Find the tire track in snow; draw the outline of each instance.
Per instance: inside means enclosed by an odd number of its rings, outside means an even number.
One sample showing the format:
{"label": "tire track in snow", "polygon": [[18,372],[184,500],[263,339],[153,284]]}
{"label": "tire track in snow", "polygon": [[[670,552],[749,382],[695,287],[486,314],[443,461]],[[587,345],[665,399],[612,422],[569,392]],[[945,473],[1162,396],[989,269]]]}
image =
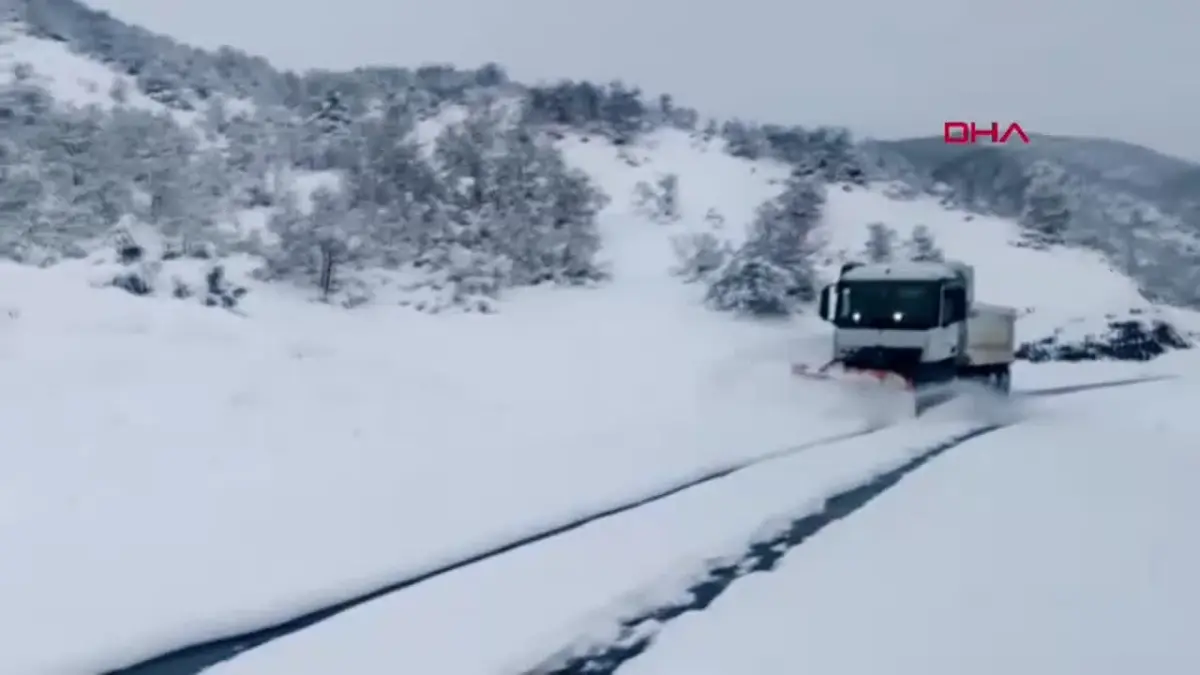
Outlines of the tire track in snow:
{"label": "tire track in snow", "polygon": [[739,578],[753,573],[773,570],[786,553],[833,523],[849,516],[885,492],[905,477],[942,454],[966,442],[1003,428],[1009,424],[992,424],[973,429],[928,448],[909,461],[866,482],[828,497],[820,510],[796,518],[774,535],[755,542],[736,560],[715,565],[704,571],[701,580],[692,584],[678,601],[644,611],[620,621],[617,640],[598,645],[592,644],[572,645],[522,675],[608,675],[647,649],[666,623],[686,613],[704,610]]}
{"label": "tire track in snow", "polygon": [[276,624],[237,634],[181,647],[123,668],[108,671],[103,675],[195,675],[205,669],[265,643],[298,631],[352,608],[383,596],[568,532],[601,520],[623,514],[762,463],[815,448],[874,433],[885,427],[872,426],[818,439],[799,445],[771,451],[737,462],[710,469],[660,487],[653,492],[539,530],[514,540],[503,543],[336,603],[324,606]]}
{"label": "tire track in snow", "polygon": [[[300,630],[372,600],[582,527],[600,520],[620,515],[762,463],[819,447],[875,433],[888,425],[876,425],[786,448],[766,452],[744,460],[708,470],[661,487],[655,491],[531,533],[333,604],[323,606],[274,624],[224,637],[183,646],[123,668],[108,671],[102,675],[194,675],[216,664],[230,659],[245,651]],[[1109,387],[1124,386],[1168,378],[1155,376],[1017,392],[1019,396],[1054,396]],[[772,551],[782,546],[771,565],[788,550],[829,523],[831,519],[803,535],[803,527],[813,527],[810,522],[778,542],[766,545],[765,551]],[[881,488],[880,493],[901,477],[937,455],[969,439],[958,437],[957,441],[947,447],[938,446],[906,464],[918,463]],[[730,572],[718,572],[704,592],[710,593],[704,607],[742,573],[730,576],[722,586],[718,581]],[[857,493],[861,486],[830,498],[823,513],[831,517],[830,506],[853,500],[849,495]],[[611,670],[551,670],[531,671],[539,673],[611,672]],[[834,518],[839,520],[863,505],[859,504]],[[975,437],[1004,425],[993,425],[985,431],[974,430]],[[649,640],[625,659],[632,658],[649,644]],[[804,522],[820,514],[811,514],[793,524]],[[671,615],[675,616],[689,610],[684,608]],[[757,544],[750,549],[757,552],[761,546]],[[868,496],[867,501],[877,496],[877,492]],[[867,485],[875,485],[882,476]],[[797,537],[795,543],[786,543]]]}
{"label": "tire track in snow", "polygon": [[[797,517],[773,535],[752,543],[738,559],[714,564],[700,574],[700,579],[686,589],[679,600],[642,611],[622,619],[617,624],[616,639],[601,643],[584,641],[566,647],[521,675],[611,675],[621,666],[649,648],[666,623],[686,613],[704,610],[739,578],[758,572],[772,571],[787,553],[829,525],[851,515],[897,484],[904,478],[945,453],[974,439],[1019,423],[1015,421],[984,425],[945,440],[924,450],[908,461],[863,483],[828,497],[820,510]],[[1118,380],[1014,392],[1021,397],[1051,397],[1171,379],[1171,376],[1146,376]]]}
{"label": "tire track in snow", "polygon": [[1136,384],[1147,383],[1176,379],[1171,375],[1148,375],[1086,384],[1070,385],[1029,390],[1018,392],[1021,396],[1030,397],[1047,397],[1064,395],[1102,389],[1128,386]]}

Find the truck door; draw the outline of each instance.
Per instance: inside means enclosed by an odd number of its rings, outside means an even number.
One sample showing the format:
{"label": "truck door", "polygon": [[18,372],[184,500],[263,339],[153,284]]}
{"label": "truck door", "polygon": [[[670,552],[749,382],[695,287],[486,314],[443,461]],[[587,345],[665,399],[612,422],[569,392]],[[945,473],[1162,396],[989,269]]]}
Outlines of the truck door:
{"label": "truck door", "polygon": [[965,287],[960,286],[945,286],[942,291],[940,334],[944,340],[950,343],[950,356],[957,362],[964,363],[967,357],[966,350],[968,339],[967,316],[968,312]]}

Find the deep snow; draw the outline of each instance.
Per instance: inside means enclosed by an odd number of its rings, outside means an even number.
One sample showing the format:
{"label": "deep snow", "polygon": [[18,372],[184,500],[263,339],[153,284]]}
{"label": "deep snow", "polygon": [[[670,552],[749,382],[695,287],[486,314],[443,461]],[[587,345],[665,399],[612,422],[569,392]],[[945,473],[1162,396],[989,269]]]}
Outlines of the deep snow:
{"label": "deep snow", "polygon": [[742,350],[781,339],[781,332],[727,321],[686,305],[646,304],[639,288],[596,293],[609,301],[583,302],[585,291],[534,298],[501,317],[427,317],[384,310],[343,315],[321,307],[248,305],[249,319],[176,301],[134,298],[116,290],[96,291],[58,272],[0,266],[0,280],[10,299],[0,349],[8,381],[26,383],[4,390],[0,418],[6,434],[0,549],[22,551],[0,562],[0,630],[22,635],[5,657],[21,673],[79,672],[114,666],[201,637],[247,628],[375,586],[533,528],[639,493],[700,468],[837,431],[830,413],[787,379],[784,366]]}
{"label": "deep snow", "polygon": [[[710,207],[727,218],[721,234],[737,240],[755,205],[776,191],[785,167],[735,159],[680,132],[667,130],[626,151],[570,136],[563,149],[614,198],[601,223],[615,281],[603,288],[513,292],[497,316],[426,316],[381,305],[347,312],[300,302],[287,289],[253,287],[242,316],[172,300],[89,288],[87,265],[38,270],[0,263],[0,354],[9,386],[0,393],[0,425],[5,431],[0,489],[0,550],[19,553],[0,557],[0,634],[6,635],[3,668],[18,675],[94,673],[190,643],[260,626],[372,588],[457,556],[724,463],[861,426],[845,401],[787,378],[788,361],[822,359],[826,329],[806,319],[763,326],[704,311],[698,289],[670,277],[672,234],[703,229]],[[862,443],[785,459],[628,519],[610,521],[455,577],[463,587],[439,581],[359,609],[304,633],[332,672],[361,672],[345,661],[369,655],[386,664],[397,636],[374,642],[391,621],[414,621],[444,631],[415,634],[413,657],[461,657],[463,669],[493,667],[492,657],[518,668],[580,633],[601,630],[628,605],[617,599],[665,576],[676,588],[694,560],[730,550],[779,512],[806,505],[847,480],[905,458],[909,441],[938,433],[937,423],[899,429],[904,445]],[[1066,323],[1144,306],[1127,281],[1084,253],[1011,249],[1012,223],[944,211],[933,201],[892,202],[876,189],[831,189],[824,231],[834,249],[859,247],[871,220],[931,226],[949,254],[977,264],[980,299],[1033,310],[1021,322],[1022,337],[1035,337]],[[0,51],[35,65],[62,99],[86,103],[112,84],[113,73],[53,45],[11,33]],[[633,185],[668,171],[679,174],[683,210],[679,224],[651,224],[631,206]],[[296,658],[289,639],[230,662],[226,668],[281,673],[273,658]],[[479,658],[460,642],[444,643],[468,600],[481,608],[466,630],[478,631]],[[360,654],[321,645],[322,635],[356,641]],[[1065,371],[1075,378],[1107,378],[1091,367]],[[506,602],[530,606],[520,621],[507,613]],[[406,613],[442,602],[437,616]],[[1166,366],[1120,366],[1122,374]],[[1029,377],[1062,381],[1042,369]]]}

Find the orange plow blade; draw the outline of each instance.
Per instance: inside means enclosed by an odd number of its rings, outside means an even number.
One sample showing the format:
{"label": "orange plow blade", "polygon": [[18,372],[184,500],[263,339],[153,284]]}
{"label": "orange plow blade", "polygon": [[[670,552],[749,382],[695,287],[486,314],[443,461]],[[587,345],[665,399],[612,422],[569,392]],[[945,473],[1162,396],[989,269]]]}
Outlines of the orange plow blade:
{"label": "orange plow blade", "polygon": [[797,363],[792,365],[791,370],[793,375],[808,379],[830,381],[874,382],[912,391],[914,387],[911,381],[892,371],[844,368],[840,363],[835,362],[815,368],[806,364]]}
{"label": "orange plow blade", "polygon": [[848,402],[867,417],[872,424],[890,423],[916,415],[916,395],[912,382],[892,371],[849,369],[836,362],[818,367],[798,363],[791,366],[792,375],[806,380],[829,383],[849,396]]}

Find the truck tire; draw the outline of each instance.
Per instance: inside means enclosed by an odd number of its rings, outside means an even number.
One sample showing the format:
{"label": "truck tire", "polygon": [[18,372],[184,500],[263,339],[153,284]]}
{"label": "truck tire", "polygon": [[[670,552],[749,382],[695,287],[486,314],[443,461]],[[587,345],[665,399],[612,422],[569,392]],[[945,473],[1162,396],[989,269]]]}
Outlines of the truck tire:
{"label": "truck tire", "polygon": [[989,378],[989,385],[998,392],[1006,396],[1011,393],[1011,371],[1010,366],[1006,365],[993,372]]}

